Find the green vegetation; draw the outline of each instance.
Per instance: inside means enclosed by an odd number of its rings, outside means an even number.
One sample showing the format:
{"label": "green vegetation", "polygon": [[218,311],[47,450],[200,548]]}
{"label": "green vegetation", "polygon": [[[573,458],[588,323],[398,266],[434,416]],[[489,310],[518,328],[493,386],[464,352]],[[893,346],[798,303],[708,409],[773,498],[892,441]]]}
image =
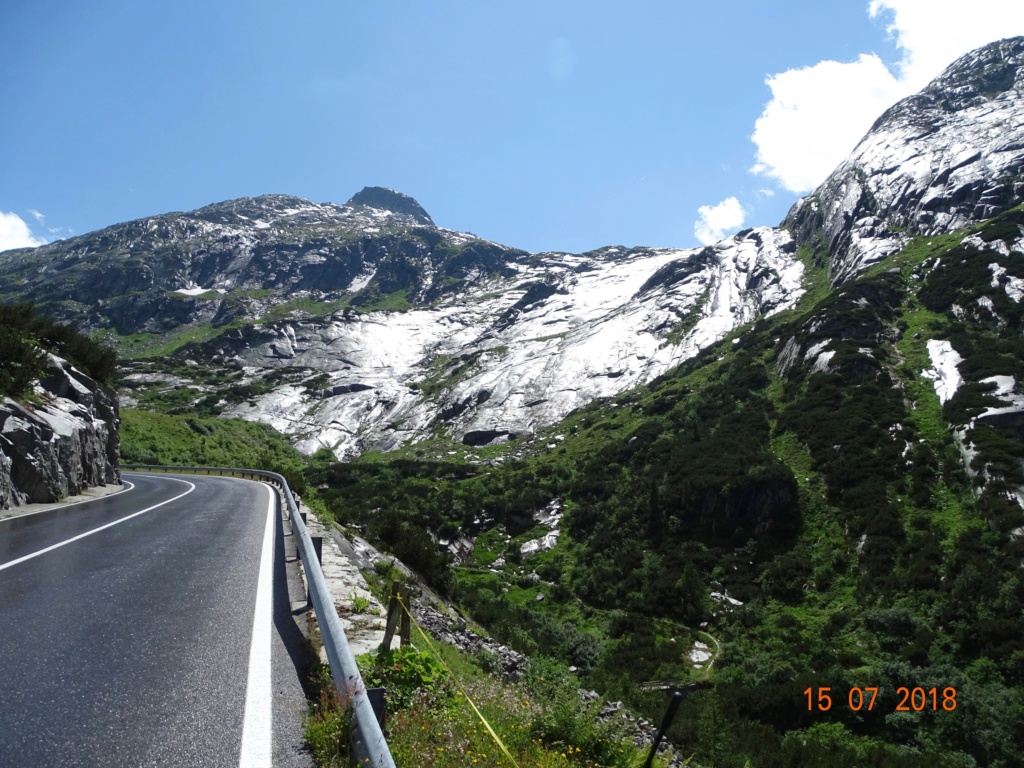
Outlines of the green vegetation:
{"label": "green vegetation", "polygon": [[[1024,746],[1024,538],[1024,513],[1007,495],[1024,482],[1024,451],[1014,430],[977,417],[1000,402],[982,379],[997,375],[1024,379],[1024,306],[1010,299],[990,266],[1024,277],[1024,257],[962,247],[963,233],[917,240],[855,280],[830,291],[823,254],[804,249],[808,292],[796,308],[757,322],[643,388],[583,407],[549,431],[566,436],[558,447],[488,467],[466,449],[449,456],[443,446],[362,458],[350,464],[320,463],[307,474],[339,521],[360,524],[503,641],[525,653],[576,667],[579,684],[622,700],[654,721],[664,711],[664,696],[640,687],[645,680],[711,681],[714,686],[686,698],[670,735],[699,764],[721,766],[926,766],[1017,765]],[[943,407],[922,371],[930,367],[927,341],[948,339],[964,359],[959,369],[966,382]],[[524,557],[520,545],[545,533],[533,516],[556,498],[565,514],[556,548]],[[956,710],[897,711],[900,687],[956,691]],[[973,230],[984,242],[1018,237],[1024,214],[1019,208]],[[430,536],[476,536],[476,550],[458,565],[430,543]],[[825,687],[841,698],[828,710],[808,709],[803,691]],[[878,687],[876,706],[855,711],[844,698],[852,688]],[[456,361],[444,360],[421,389],[438,392],[457,373]],[[976,455],[966,468],[948,425],[961,426]],[[714,668],[691,664],[687,654],[698,640],[712,650]],[[727,593],[742,604],[734,607],[710,593]],[[419,716],[418,727],[433,729],[435,721]]]}
{"label": "green vegetation", "polygon": [[37,314],[31,304],[0,304],[0,395],[19,399],[28,392],[33,380],[40,376],[45,360],[44,350],[66,359],[88,376],[104,384],[111,384],[116,368],[116,353],[68,326],[57,323],[45,316]]}
{"label": "green vegetation", "polygon": [[260,468],[285,474],[291,484],[294,476],[293,489],[301,493],[305,486],[300,477],[306,460],[294,449],[285,437],[268,425],[243,420],[177,416],[124,408],[121,412],[121,459],[124,464],[137,464]]}
{"label": "green vegetation", "polygon": [[289,317],[295,313],[311,317],[325,317],[349,305],[344,300],[337,300],[325,302],[307,298],[295,298],[277,305],[257,321],[261,323],[272,323]]}
{"label": "green vegetation", "polygon": [[392,312],[409,310],[413,305],[409,302],[407,291],[402,289],[384,295],[376,285],[371,285],[358,293],[350,300],[352,306],[361,312],[386,311]]}
{"label": "green vegetation", "polygon": [[826,298],[830,290],[830,282],[828,278],[827,253],[819,242],[817,249],[812,249],[810,245],[803,245],[798,250],[796,256],[803,263],[805,268],[803,280],[803,286],[806,292],[801,298],[796,308],[797,312],[812,308],[821,301]]}
{"label": "green vegetation", "polygon": [[369,598],[357,594],[353,592],[350,597],[351,611],[356,614],[360,614],[368,612],[371,608],[372,602]]}
{"label": "green vegetation", "polygon": [[[486,654],[466,655],[451,647],[434,645],[422,651],[410,646],[358,658],[367,687],[384,686],[388,688],[388,744],[397,765],[461,768],[468,766],[507,768],[511,764],[466,699],[467,694],[519,765],[544,768],[630,768],[642,765],[644,754],[625,742],[616,724],[600,724],[597,719],[598,703],[584,704],[578,697],[574,677],[562,668],[542,660],[530,666],[521,684],[503,683],[491,675]],[[321,766],[344,765],[344,742],[335,740],[347,738],[345,713],[337,701],[322,696],[307,724],[306,733]]]}
{"label": "green vegetation", "polygon": [[[172,415],[218,416],[229,406],[245,403],[255,404],[255,399],[284,384],[302,384],[308,393],[316,393],[327,383],[327,376],[299,366],[283,366],[265,371],[248,379],[241,370],[214,364],[199,363],[187,357],[194,352],[189,349],[168,358],[130,362],[122,368],[119,386],[122,391],[129,393],[139,408]],[[195,350],[196,357],[203,358],[200,350]]]}
{"label": "green vegetation", "polygon": [[710,297],[710,290],[706,288],[697,301],[687,312],[686,316],[672,328],[666,336],[666,341],[671,344],[678,345],[697,324],[703,316],[704,309]]}
{"label": "green vegetation", "polygon": [[241,321],[237,320],[218,327],[209,322],[194,326],[184,326],[177,330],[166,334],[157,334],[141,333],[122,336],[110,333],[103,334],[102,338],[104,342],[116,348],[125,359],[158,359],[167,357],[190,345],[197,345],[211,340],[226,332],[240,328],[246,325]]}
{"label": "green vegetation", "polygon": [[478,351],[461,355],[457,358],[447,355],[440,355],[431,361],[427,378],[411,385],[414,389],[418,389],[425,397],[432,397],[444,390],[452,387],[473,371],[483,353]]}
{"label": "green vegetation", "polygon": [[349,746],[351,734],[351,711],[342,705],[330,675],[329,667],[316,661],[310,673],[310,711],[305,720],[304,737],[319,767],[326,768],[342,768],[348,764]]}

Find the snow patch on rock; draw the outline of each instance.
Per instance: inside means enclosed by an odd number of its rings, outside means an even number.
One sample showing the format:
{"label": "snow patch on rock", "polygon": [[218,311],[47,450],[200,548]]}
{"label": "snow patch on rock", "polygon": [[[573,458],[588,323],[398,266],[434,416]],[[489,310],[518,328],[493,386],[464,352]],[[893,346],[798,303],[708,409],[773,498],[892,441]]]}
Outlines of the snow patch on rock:
{"label": "snow patch on rock", "polygon": [[184,288],[178,289],[171,292],[191,296],[196,296],[211,292],[215,292],[222,295],[227,293],[227,290],[223,288],[204,288],[196,286],[192,286]]}
{"label": "snow patch on rock", "polygon": [[932,380],[936,393],[943,405],[950,399],[964,382],[957,367],[964,360],[953,348],[950,341],[932,339],[927,342],[927,347],[932,364],[932,368],[922,372],[923,376]]}
{"label": "snow patch on rock", "polygon": [[1016,303],[1020,303],[1021,299],[1024,298],[1024,279],[1018,277],[1007,275],[1007,269],[996,263],[990,263],[989,268],[992,274],[991,286],[997,288],[1002,286],[1010,299]]}

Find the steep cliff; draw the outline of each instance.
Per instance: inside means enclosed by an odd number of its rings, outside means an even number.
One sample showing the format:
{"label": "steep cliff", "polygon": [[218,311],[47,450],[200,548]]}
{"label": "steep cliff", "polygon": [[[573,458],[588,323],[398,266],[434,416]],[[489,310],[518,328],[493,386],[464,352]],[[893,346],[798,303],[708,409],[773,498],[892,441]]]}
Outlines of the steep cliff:
{"label": "steep cliff", "polygon": [[7,508],[27,503],[50,502],[81,492],[85,487],[120,483],[119,462],[118,403],[115,393],[82,373],[66,361],[51,354],[46,354],[43,373],[35,384],[30,404],[23,404],[7,397],[0,401],[0,507]]}

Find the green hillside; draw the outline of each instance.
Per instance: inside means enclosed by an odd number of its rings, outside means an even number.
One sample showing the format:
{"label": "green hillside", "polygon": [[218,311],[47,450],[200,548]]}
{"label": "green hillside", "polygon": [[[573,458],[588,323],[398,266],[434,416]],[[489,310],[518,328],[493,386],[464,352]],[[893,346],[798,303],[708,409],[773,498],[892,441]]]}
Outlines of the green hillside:
{"label": "green hillside", "polygon": [[236,419],[224,419],[170,415],[134,409],[122,409],[121,414],[121,459],[124,464],[134,464],[259,468],[281,472],[294,477],[301,486],[301,470],[306,461],[281,434],[268,425]]}
{"label": "green hillside", "polygon": [[[365,456],[351,465],[317,461],[307,473],[339,521],[355,523],[420,571],[507,643],[529,654],[550,656],[577,668],[581,685],[625,701],[656,720],[664,710],[665,696],[639,687],[646,680],[712,680],[716,685],[685,700],[671,736],[702,764],[718,766],[867,765],[920,766],[1017,765],[1024,746],[1024,579],[1021,569],[1023,513],[1011,494],[1023,482],[1021,433],[1014,420],[977,420],[987,407],[1000,405],[988,376],[1024,377],[1024,306],[1010,297],[1002,272],[1024,276],[1024,256],[1008,250],[1024,230],[1024,211],[1020,207],[969,231],[917,241],[832,293],[821,289],[826,255],[804,252],[816,289],[795,309],[746,327],[650,385],[580,409],[528,445],[522,441],[489,451],[490,465],[451,459],[448,445],[426,443],[396,454]],[[927,377],[929,339],[948,340],[960,355],[963,384],[943,406]],[[520,545],[547,532],[532,516],[555,498],[566,511],[556,548],[523,558]],[[471,558],[453,569],[423,529],[449,539],[463,532],[478,537]],[[695,667],[686,656],[697,640],[713,649],[714,667]],[[850,690],[878,688],[874,704],[861,706]],[[828,687],[835,704],[820,712],[819,690]],[[726,593],[743,605],[732,608],[709,593]],[[961,429],[969,466],[951,428]]]}

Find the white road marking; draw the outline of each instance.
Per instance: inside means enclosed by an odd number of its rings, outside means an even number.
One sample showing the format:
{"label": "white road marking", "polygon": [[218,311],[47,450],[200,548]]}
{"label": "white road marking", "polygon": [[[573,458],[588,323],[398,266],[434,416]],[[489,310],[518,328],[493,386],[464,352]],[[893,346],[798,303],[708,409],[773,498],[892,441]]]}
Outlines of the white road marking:
{"label": "white road marking", "polygon": [[196,486],[190,482],[173,478],[166,478],[189,485],[189,489],[183,493],[159,503],[114,521],[32,553],[0,565],[0,571],[34,558],[51,551],[126,521],[175,501],[189,494],[195,490]]}
{"label": "white road marking", "polygon": [[14,515],[0,519],[0,524],[8,521],[19,520],[35,515],[56,510],[60,510],[80,504],[89,503],[116,496],[134,489],[134,484],[125,480],[123,484],[127,486],[121,490],[105,495],[64,504],[56,503],[44,509],[18,515]]}
{"label": "white road marking", "polygon": [[269,499],[258,581],[254,614],[240,760],[239,768],[272,768],[272,668],[271,664],[272,616],[272,583],[274,548],[274,493],[268,485],[262,483],[267,490]]}

